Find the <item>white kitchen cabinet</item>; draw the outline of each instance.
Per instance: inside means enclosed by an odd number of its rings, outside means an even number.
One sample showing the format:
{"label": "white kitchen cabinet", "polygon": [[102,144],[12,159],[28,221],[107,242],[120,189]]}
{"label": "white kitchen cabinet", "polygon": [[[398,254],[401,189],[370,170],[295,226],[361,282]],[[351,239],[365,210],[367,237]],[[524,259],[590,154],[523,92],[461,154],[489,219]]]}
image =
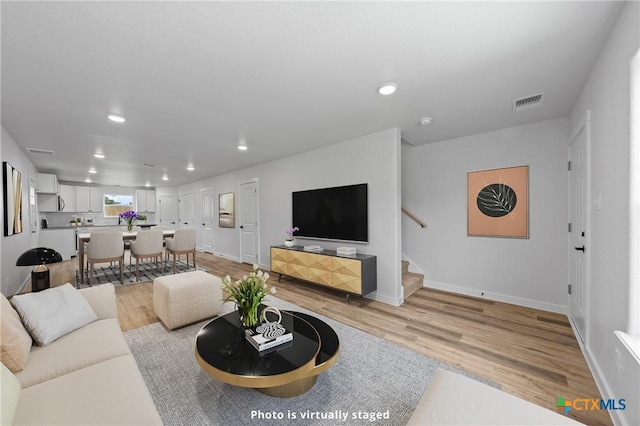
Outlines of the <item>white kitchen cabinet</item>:
{"label": "white kitchen cabinet", "polygon": [[137,212],[155,212],[156,208],[156,195],[154,190],[135,190],[135,204]]}
{"label": "white kitchen cabinet", "polygon": [[37,192],[41,194],[58,194],[58,186],[57,179],[56,175],[50,174],[44,174],[38,173],[36,176]]}
{"label": "white kitchen cabinet", "polygon": [[41,212],[59,212],[59,196],[56,194],[44,194],[38,193],[37,198],[38,196],[38,210]]}
{"label": "white kitchen cabinet", "polygon": [[76,208],[77,212],[103,212],[103,205],[104,201],[102,188],[94,187],[76,186]]}
{"label": "white kitchen cabinet", "polygon": [[60,211],[69,212],[76,212],[76,188],[75,186],[59,184],[59,193],[61,200],[61,207]]}

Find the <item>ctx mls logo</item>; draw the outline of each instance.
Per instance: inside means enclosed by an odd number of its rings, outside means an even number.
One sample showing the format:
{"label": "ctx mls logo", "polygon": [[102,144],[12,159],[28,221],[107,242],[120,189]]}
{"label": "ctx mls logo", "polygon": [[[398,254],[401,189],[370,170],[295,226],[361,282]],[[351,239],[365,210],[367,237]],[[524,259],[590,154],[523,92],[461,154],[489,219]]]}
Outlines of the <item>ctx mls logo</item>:
{"label": "ctx mls logo", "polygon": [[555,405],[558,411],[562,411],[565,415],[572,409],[579,411],[588,411],[611,410],[624,410],[626,407],[626,399],[617,399],[619,400],[609,399],[605,400],[601,399],[582,399],[566,400],[562,397],[558,397],[557,403]]}

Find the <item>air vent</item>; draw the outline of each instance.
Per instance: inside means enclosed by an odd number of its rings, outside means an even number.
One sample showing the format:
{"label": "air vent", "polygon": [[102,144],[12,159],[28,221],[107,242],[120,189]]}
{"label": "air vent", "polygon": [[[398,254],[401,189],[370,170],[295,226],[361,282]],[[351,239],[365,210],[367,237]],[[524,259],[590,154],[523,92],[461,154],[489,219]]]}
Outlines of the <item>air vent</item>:
{"label": "air vent", "polygon": [[155,164],[145,163],[144,162],[144,166],[150,167],[154,168],[152,167],[156,167],[156,165]]}
{"label": "air vent", "polygon": [[35,154],[54,155],[54,151],[42,149],[32,148],[26,148],[27,150],[28,151]]}
{"label": "air vent", "polygon": [[513,111],[521,111],[527,109],[533,108],[542,105],[546,91],[541,93],[537,94],[518,99],[513,100]]}

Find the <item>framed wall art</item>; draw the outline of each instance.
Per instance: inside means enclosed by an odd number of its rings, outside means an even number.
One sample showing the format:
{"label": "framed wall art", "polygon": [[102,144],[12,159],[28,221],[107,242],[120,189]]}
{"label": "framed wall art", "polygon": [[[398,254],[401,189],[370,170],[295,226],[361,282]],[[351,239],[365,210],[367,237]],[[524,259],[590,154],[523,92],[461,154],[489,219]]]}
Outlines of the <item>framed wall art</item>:
{"label": "framed wall art", "polygon": [[467,220],[468,236],[520,238],[529,238],[528,201],[528,166],[513,167],[469,172],[467,174]]}
{"label": "framed wall art", "polygon": [[10,236],[22,232],[23,227],[22,214],[22,192],[21,173],[7,162],[3,162],[3,186],[4,208],[4,236]]}
{"label": "framed wall art", "polygon": [[223,194],[219,194],[219,227],[224,228],[235,228],[235,210],[234,193],[225,193]]}

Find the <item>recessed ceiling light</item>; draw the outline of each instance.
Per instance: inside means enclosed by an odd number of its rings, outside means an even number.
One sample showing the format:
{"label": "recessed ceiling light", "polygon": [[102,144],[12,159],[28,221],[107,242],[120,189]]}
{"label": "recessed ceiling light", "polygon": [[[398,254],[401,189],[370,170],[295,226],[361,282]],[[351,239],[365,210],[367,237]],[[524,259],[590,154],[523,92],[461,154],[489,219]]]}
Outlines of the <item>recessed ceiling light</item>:
{"label": "recessed ceiling light", "polygon": [[90,178],[86,178],[85,181],[87,183],[92,183],[92,180]]}
{"label": "recessed ceiling light", "polygon": [[421,119],[420,119],[419,123],[423,126],[430,124],[432,119],[431,117],[425,117]]}
{"label": "recessed ceiling light", "polygon": [[238,144],[237,149],[243,151],[245,151],[249,148],[245,145],[239,145]]}
{"label": "recessed ceiling light", "polygon": [[94,157],[100,159],[104,159],[106,156],[102,153],[96,153],[95,152]]}
{"label": "recessed ceiling light", "polygon": [[190,171],[194,171],[195,169],[193,165],[189,164],[187,167],[187,170]]}
{"label": "recessed ceiling light", "polygon": [[169,180],[168,176],[166,175],[165,174],[162,178],[162,180],[166,181]]}
{"label": "recessed ceiling light", "polygon": [[88,172],[92,174],[96,174],[97,172],[97,170],[93,168],[89,169]]}
{"label": "recessed ceiling light", "polygon": [[386,83],[378,89],[378,93],[385,96],[393,94],[397,89],[397,84],[393,83]]}
{"label": "recessed ceiling light", "polygon": [[125,117],[115,114],[108,114],[107,117],[110,120],[118,123],[122,123],[126,121]]}
{"label": "recessed ceiling light", "polygon": [[151,186],[149,182],[148,181],[145,185],[145,187],[150,187]]}

